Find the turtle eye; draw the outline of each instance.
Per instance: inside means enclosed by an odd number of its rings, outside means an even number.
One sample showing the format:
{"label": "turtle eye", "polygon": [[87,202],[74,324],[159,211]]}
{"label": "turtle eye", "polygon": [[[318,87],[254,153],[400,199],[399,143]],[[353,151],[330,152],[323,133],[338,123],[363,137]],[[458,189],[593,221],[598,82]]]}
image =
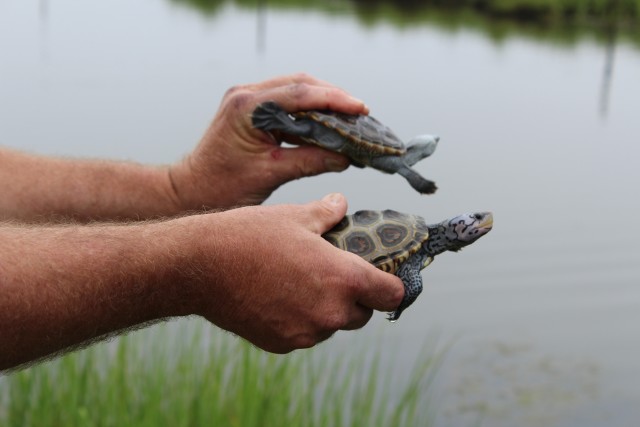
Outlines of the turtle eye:
{"label": "turtle eye", "polygon": [[479,221],[482,220],[483,216],[482,214],[477,213],[473,215],[474,218]]}

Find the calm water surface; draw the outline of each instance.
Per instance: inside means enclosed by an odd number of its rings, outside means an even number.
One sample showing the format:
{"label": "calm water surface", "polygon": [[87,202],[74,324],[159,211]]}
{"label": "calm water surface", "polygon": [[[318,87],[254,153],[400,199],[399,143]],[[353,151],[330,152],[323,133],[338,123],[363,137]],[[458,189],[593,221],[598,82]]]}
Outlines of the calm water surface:
{"label": "calm water surface", "polygon": [[[271,76],[303,70],[340,85],[368,102],[372,112],[406,138],[428,131],[442,136],[437,154],[417,166],[422,174],[437,181],[440,191],[433,197],[418,196],[401,178],[358,169],[290,183],[279,190],[267,203],[305,202],[336,190],[346,194],[352,210],[389,208],[421,214],[434,222],[468,210],[493,210],[496,227],[487,237],[459,254],[444,254],[422,274],[428,288],[398,324],[389,325],[380,313],[357,337],[392,342],[387,351],[397,353],[402,362],[418,358],[423,342],[437,333],[442,344],[453,344],[437,381],[438,425],[539,426],[630,426],[640,421],[640,252],[637,240],[639,224],[640,50],[622,41],[609,46],[587,36],[569,43],[557,44],[514,33],[497,42],[478,29],[448,29],[425,23],[403,27],[381,20],[365,27],[353,14],[332,14],[312,9],[243,9],[226,2],[211,15],[165,0],[90,2],[0,0],[0,144],[43,153],[124,159],[153,163],[169,163],[190,151],[211,119],[225,90],[233,84],[263,80]],[[340,334],[324,346],[345,350],[355,334]]]}

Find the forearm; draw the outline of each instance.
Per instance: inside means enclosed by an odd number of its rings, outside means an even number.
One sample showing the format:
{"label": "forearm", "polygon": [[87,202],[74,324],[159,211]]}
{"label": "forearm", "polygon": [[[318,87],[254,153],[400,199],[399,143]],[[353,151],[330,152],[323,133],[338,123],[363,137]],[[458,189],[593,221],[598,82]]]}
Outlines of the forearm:
{"label": "forearm", "polygon": [[114,162],[99,160],[80,160],[53,158],[33,155],[11,150],[0,147],[0,218],[11,218],[26,221],[40,221],[55,217],[69,217],[82,221],[101,219],[142,219],[176,214],[181,210],[171,183],[168,167],[154,167],[125,162]]}
{"label": "forearm", "polygon": [[338,195],[330,195],[319,201],[301,205],[258,206],[155,222],[133,223],[128,225],[48,226],[0,225],[0,370],[11,368],[109,334],[164,318],[196,314],[266,350],[280,353],[311,346],[327,338],[337,330],[361,328],[371,317],[372,309],[390,311],[397,308],[405,293],[400,279],[377,269],[358,256],[337,249],[320,236],[344,218],[347,200]]}
{"label": "forearm", "polygon": [[8,369],[121,330],[168,317],[191,314],[190,300],[185,277],[192,276],[185,261],[188,246],[193,237],[182,220],[155,223],[120,225],[33,227],[13,225],[0,225],[0,370]]}

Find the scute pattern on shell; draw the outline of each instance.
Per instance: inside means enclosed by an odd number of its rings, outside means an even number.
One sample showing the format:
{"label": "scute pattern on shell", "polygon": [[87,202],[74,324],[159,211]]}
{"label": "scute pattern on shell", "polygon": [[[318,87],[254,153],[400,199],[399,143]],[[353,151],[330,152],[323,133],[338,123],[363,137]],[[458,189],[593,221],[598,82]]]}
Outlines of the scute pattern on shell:
{"label": "scute pattern on shell", "polygon": [[338,248],[357,254],[383,271],[395,274],[399,267],[412,255],[416,253],[429,236],[428,229],[423,219],[419,216],[400,213],[392,210],[378,211],[363,210],[344,217],[342,221],[331,230],[322,236]]}
{"label": "scute pattern on shell", "polygon": [[326,127],[334,130],[362,149],[374,153],[381,155],[402,155],[406,153],[406,147],[402,140],[397,137],[390,128],[381,123],[373,117],[360,115],[350,115],[338,113],[330,111],[307,111],[291,114],[297,118],[307,118],[319,123]]}

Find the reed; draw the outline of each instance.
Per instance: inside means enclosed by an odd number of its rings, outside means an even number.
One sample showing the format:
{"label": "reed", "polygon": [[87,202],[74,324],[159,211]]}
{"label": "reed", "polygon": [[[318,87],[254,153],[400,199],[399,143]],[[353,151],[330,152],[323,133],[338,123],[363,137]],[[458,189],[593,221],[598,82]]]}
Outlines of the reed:
{"label": "reed", "polygon": [[210,426],[373,426],[388,427],[404,425],[427,426],[431,424],[429,401],[430,387],[441,357],[434,351],[427,351],[410,370],[411,375],[402,376],[389,360],[384,363],[370,343],[357,345],[345,354],[331,353],[328,346],[283,356],[265,353],[238,339],[217,330],[210,337],[211,327],[191,322],[181,325],[178,331],[156,326],[154,333],[138,332],[109,343],[104,343],[0,378],[0,425],[10,427],[43,426],[118,426],[155,427],[162,425],[181,427]]}

